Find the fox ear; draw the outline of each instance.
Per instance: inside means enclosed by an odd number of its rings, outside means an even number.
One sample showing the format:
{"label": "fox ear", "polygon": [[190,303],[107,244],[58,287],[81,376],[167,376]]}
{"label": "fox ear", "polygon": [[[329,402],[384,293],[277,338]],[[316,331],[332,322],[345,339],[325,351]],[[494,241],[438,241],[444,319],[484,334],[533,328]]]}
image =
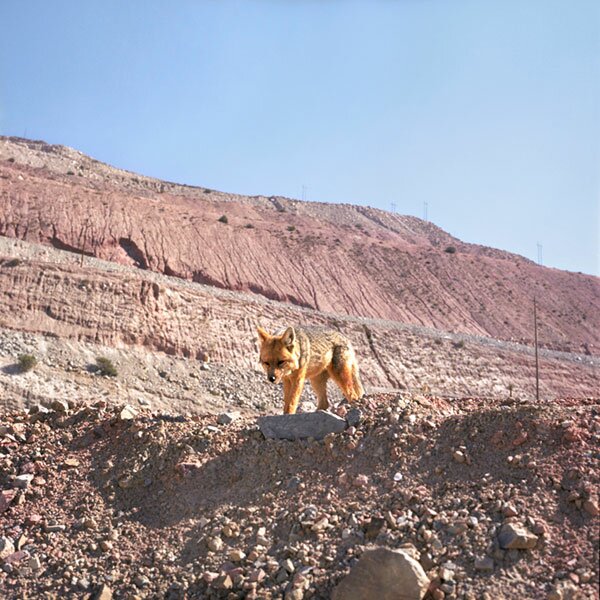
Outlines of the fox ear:
{"label": "fox ear", "polygon": [[296,337],[294,329],[292,327],[288,327],[284,333],[281,338],[282,343],[286,346],[292,346],[295,341]]}
{"label": "fox ear", "polygon": [[257,329],[258,334],[261,341],[263,342],[265,341],[271,337],[267,331],[261,327],[259,326]]}

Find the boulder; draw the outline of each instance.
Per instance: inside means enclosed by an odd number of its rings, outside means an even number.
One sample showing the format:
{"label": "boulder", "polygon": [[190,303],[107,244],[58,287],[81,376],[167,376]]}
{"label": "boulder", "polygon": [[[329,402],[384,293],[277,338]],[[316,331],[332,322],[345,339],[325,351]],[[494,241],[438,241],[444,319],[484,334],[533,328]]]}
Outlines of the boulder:
{"label": "boulder", "polygon": [[347,425],[346,421],[338,416],[328,411],[319,410],[315,412],[259,417],[257,421],[259,427],[265,438],[293,440],[311,438],[320,440],[330,433],[338,433],[344,431]]}
{"label": "boulder", "polygon": [[404,550],[377,547],[365,551],[358,562],[344,579],[335,587],[332,596],[332,600],[421,600],[427,591],[429,584],[429,580],[420,564]]}

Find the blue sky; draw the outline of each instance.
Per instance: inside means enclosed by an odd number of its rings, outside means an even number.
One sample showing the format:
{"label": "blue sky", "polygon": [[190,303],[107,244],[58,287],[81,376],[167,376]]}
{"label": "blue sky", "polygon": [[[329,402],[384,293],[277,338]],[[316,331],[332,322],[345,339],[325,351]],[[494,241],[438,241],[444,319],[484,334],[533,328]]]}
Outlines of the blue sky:
{"label": "blue sky", "polygon": [[599,274],[600,199],[600,3],[595,0],[183,0],[21,1],[0,4],[0,134],[24,136],[72,146],[110,164],[160,178],[233,192],[301,197],[304,184],[308,200],[364,204],[422,217],[427,202],[430,220],[463,240],[509,250],[537,260],[537,242],[543,244],[543,263],[557,268]]}

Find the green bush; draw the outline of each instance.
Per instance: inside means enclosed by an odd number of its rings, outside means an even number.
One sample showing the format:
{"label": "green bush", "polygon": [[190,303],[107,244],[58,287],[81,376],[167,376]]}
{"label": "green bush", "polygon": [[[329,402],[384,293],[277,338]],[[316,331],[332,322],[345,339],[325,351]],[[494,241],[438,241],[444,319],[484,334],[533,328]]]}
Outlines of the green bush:
{"label": "green bush", "polygon": [[36,366],[37,362],[36,357],[30,354],[23,354],[18,357],[18,362],[19,368],[22,373],[27,372],[31,370]]}
{"label": "green bush", "polygon": [[446,253],[452,254],[456,253],[457,250],[456,249],[454,246],[447,246],[445,250]]}
{"label": "green bush", "polygon": [[96,360],[96,364],[98,368],[98,372],[102,375],[113,377],[117,377],[117,370],[115,366],[111,360],[105,357],[98,357]]}
{"label": "green bush", "polygon": [[5,264],[6,267],[15,267],[20,265],[21,264],[21,260],[19,258],[16,258],[12,259],[6,263]]}
{"label": "green bush", "polygon": [[222,215],[218,220],[220,222],[226,224],[228,223],[228,219],[226,215]]}
{"label": "green bush", "polygon": [[290,232],[292,232],[296,230],[296,227],[292,225],[291,225],[287,227],[287,230]]}

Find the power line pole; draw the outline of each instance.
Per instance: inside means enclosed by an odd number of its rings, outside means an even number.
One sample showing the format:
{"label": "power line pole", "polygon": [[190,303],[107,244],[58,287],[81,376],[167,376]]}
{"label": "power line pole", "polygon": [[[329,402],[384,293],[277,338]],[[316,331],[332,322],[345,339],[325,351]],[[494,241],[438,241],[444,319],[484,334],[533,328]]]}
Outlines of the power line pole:
{"label": "power line pole", "polygon": [[302,200],[304,201],[306,200],[307,190],[307,186],[303,184],[302,187]]}
{"label": "power line pole", "polygon": [[543,248],[542,244],[538,242],[537,245],[538,260],[538,264],[541,265],[543,264],[542,256],[542,252]]}
{"label": "power line pole", "polygon": [[395,202],[391,202],[391,211],[392,213],[396,213],[397,206]]}
{"label": "power line pole", "polygon": [[428,219],[428,202],[424,202],[424,219],[427,223]]}
{"label": "power line pole", "polygon": [[538,337],[537,314],[537,308],[536,299],[534,295],[533,304],[534,326],[534,334],[535,356],[536,385],[536,401],[540,402],[539,401],[539,366],[538,343]]}

